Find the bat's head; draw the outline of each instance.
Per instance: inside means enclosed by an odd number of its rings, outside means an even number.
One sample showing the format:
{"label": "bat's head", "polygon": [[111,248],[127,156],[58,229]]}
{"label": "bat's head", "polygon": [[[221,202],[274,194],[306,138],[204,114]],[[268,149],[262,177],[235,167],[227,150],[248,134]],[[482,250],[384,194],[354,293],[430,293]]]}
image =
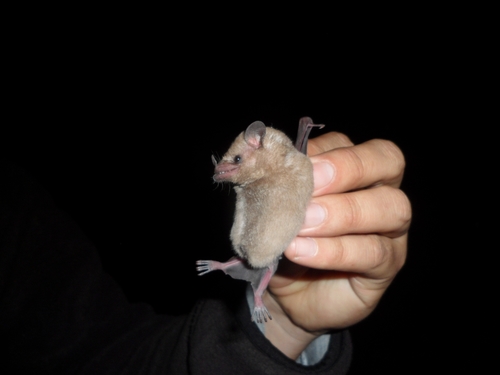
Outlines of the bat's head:
{"label": "bat's head", "polygon": [[247,127],[245,131],[239,134],[223,157],[215,166],[213,179],[217,182],[230,182],[239,185],[245,185],[255,181],[273,172],[277,168],[283,167],[283,160],[290,151],[295,152],[296,150],[291,141],[285,134],[278,130],[266,126],[260,121],[255,121]]}

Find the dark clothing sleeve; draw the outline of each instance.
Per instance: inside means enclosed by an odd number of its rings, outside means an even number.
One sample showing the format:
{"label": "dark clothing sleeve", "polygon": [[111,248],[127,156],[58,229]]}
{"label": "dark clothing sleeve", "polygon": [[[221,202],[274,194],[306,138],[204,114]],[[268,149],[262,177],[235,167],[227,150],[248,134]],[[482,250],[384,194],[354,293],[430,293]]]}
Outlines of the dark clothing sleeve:
{"label": "dark clothing sleeve", "polygon": [[147,304],[129,302],[117,283],[103,270],[97,250],[76,225],[65,213],[57,209],[49,194],[35,181],[24,172],[11,164],[0,161],[0,374],[9,374],[213,374],[346,374],[351,358],[351,341],[347,330],[332,334],[328,350],[323,359],[314,366],[303,366],[286,357],[271,344],[251,321],[243,287],[239,298],[231,300],[209,299],[200,300],[187,315],[173,316],[158,314]]}

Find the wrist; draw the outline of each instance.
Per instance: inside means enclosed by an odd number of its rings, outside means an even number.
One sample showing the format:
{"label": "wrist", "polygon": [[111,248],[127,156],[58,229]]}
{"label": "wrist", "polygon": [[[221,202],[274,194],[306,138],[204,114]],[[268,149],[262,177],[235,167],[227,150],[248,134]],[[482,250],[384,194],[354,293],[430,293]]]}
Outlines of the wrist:
{"label": "wrist", "polygon": [[296,360],[301,354],[316,338],[325,332],[311,332],[306,330],[295,324],[280,306],[270,293],[266,291],[263,296],[264,303],[273,318],[264,325],[264,336],[279,350],[289,358]]}

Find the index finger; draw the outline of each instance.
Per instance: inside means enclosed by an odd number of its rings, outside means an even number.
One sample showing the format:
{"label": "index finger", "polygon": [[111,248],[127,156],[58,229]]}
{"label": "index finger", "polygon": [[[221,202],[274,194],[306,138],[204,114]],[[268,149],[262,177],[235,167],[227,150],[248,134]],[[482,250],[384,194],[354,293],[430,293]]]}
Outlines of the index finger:
{"label": "index finger", "polygon": [[329,139],[323,139],[311,146],[311,153],[329,147],[329,151],[325,151],[310,157],[313,164],[315,187],[313,196],[317,196],[332,193],[338,193],[385,184],[399,189],[403,176],[405,167],[405,161],[403,153],[392,141],[380,139],[374,139],[358,145],[337,146],[347,141],[341,137],[333,137]]}
{"label": "index finger", "polygon": [[307,146],[308,152],[308,156],[313,156],[336,148],[343,147],[351,146],[355,145],[352,142],[345,134],[337,132],[329,132],[310,139]]}

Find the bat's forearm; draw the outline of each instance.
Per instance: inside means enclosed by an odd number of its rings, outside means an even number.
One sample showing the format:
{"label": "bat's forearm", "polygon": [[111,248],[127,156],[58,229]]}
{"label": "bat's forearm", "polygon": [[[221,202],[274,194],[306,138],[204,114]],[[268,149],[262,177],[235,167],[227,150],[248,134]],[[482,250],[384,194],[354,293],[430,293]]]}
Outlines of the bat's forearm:
{"label": "bat's forearm", "polygon": [[322,124],[318,125],[313,123],[313,120],[309,117],[302,117],[299,121],[298,133],[295,144],[296,149],[303,153],[307,155],[307,144],[310,132],[313,127],[323,128],[325,126]]}

